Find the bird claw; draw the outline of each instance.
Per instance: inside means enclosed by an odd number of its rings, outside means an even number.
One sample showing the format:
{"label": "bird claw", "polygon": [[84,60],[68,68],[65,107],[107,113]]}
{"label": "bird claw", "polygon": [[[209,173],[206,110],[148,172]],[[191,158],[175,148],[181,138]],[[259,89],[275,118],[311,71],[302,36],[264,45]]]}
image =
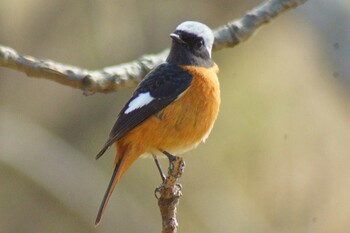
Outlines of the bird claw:
{"label": "bird claw", "polygon": [[182,185],[179,183],[174,184],[178,187],[179,191],[183,190],[182,189]]}
{"label": "bird claw", "polygon": [[175,156],[165,151],[161,151],[169,158],[168,176],[165,178],[163,173],[158,162],[157,158],[154,156],[155,161],[162,178],[163,182],[163,183],[154,190],[154,195],[158,201],[162,195],[164,195],[164,190],[178,190],[177,194],[178,193],[182,194],[180,192],[182,188],[181,184],[175,183],[177,179],[181,177],[184,171],[185,165],[185,164],[184,160],[180,157]]}
{"label": "bird claw", "polygon": [[181,159],[179,157],[175,157],[175,155],[173,158],[169,159],[169,167],[168,171],[170,175],[176,178],[176,179],[181,177],[184,171],[185,167],[185,161],[182,161],[178,168],[177,169],[176,171],[175,168],[174,163],[177,159]]}
{"label": "bird claw", "polygon": [[156,188],[155,187],[154,194],[155,197],[158,201],[160,197],[160,192],[163,185],[162,183],[161,185]]}

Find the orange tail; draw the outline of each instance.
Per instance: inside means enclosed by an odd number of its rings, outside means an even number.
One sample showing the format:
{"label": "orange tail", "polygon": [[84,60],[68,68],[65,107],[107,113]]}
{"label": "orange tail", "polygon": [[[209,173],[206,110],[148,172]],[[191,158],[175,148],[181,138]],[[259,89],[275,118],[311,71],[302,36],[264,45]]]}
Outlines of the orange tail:
{"label": "orange tail", "polygon": [[108,202],[111,195],[116,185],[121,177],[140,154],[141,153],[135,153],[133,150],[133,153],[129,153],[132,151],[123,148],[120,155],[117,154],[116,161],[113,173],[106,191],[105,193],[101,204],[95,221],[95,226],[99,225],[101,221]]}

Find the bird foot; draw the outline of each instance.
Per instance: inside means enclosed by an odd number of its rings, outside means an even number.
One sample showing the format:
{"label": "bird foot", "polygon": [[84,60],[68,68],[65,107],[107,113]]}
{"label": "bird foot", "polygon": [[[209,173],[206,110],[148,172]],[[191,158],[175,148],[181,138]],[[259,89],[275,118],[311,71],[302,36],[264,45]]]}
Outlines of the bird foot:
{"label": "bird foot", "polygon": [[169,167],[168,171],[170,175],[176,178],[176,179],[181,177],[184,171],[185,167],[185,161],[180,157],[174,156],[173,160],[171,162],[169,159]]}
{"label": "bird foot", "polygon": [[168,174],[176,179],[181,177],[185,167],[185,163],[182,157],[175,156],[171,154],[166,151],[163,151],[163,154],[167,156],[169,161],[169,163]]}

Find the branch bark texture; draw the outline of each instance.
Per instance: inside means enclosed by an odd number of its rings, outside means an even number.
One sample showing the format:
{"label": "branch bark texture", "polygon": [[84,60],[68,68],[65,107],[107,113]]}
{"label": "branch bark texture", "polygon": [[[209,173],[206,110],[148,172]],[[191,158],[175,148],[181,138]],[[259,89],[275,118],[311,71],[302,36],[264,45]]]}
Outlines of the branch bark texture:
{"label": "branch bark texture", "polygon": [[[164,61],[168,53],[168,49],[153,55],[145,55],[133,61],[126,63],[104,68],[100,70],[89,70],[48,60],[42,60],[29,56],[20,54],[11,48],[0,45],[0,66],[23,72],[30,77],[43,78],[58,82],[58,83],[83,90],[84,94],[88,95],[97,92],[103,92],[105,93],[125,88],[136,86],[149,71]],[[215,39],[213,52],[224,48],[233,47],[251,37],[262,25],[267,23],[273,18],[288,10],[293,8],[307,1],[308,0],[270,0],[265,2],[248,12],[242,17],[214,30]]]}
{"label": "branch bark texture", "polygon": [[168,175],[167,176],[163,183],[156,191],[159,192],[160,196],[158,199],[158,205],[160,209],[162,220],[162,233],[176,233],[178,228],[178,223],[176,217],[177,207],[179,203],[179,200],[182,195],[181,188],[180,184],[176,183],[178,178],[182,175],[185,165],[185,163],[182,157],[175,156],[169,167]]}

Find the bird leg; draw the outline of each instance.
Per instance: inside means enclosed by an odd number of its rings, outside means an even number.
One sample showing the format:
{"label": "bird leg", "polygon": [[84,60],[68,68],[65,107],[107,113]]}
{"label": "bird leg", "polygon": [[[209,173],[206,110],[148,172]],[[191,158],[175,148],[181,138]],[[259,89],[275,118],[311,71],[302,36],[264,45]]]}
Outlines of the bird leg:
{"label": "bird leg", "polygon": [[165,174],[164,174],[159,162],[156,156],[154,154],[153,156],[154,160],[156,165],[161,177],[161,178],[164,183],[165,178]]}

